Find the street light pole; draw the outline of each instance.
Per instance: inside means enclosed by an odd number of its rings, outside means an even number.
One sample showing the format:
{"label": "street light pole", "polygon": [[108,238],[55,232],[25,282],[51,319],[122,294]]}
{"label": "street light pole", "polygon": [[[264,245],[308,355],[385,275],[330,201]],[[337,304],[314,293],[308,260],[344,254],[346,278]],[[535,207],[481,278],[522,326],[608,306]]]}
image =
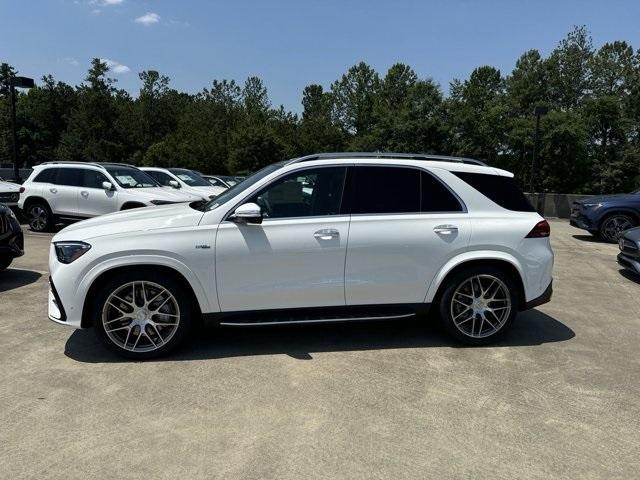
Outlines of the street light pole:
{"label": "street light pole", "polygon": [[534,110],[534,114],[536,115],[536,120],[534,138],[534,145],[532,161],[531,167],[530,184],[530,189],[531,193],[536,193],[536,175],[539,167],[538,163],[539,143],[540,117],[548,112],[548,107],[544,106],[536,106]]}
{"label": "street light pole", "polygon": [[10,77],[10,92],[11,114],[12,138],[12,153],[14,168],[14,177],[15,181],[20,182],[21,180],[19,171],[18,154],[17,123],[16,125],[16,94],[15,89],[16,87],[23,88],[34,88],[34,80],[26,77]]}

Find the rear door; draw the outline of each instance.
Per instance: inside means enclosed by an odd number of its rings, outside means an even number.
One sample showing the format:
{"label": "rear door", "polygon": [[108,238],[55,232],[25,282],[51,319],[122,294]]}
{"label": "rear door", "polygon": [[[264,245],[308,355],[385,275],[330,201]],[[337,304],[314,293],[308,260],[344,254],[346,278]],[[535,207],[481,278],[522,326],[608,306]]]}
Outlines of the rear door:
{"label": "rear door", "polygon": [[50,185],[47,198],[55,214],[62,216],[74,217],[78,217],[78,203],[77,199],[83,170],[78,168],[70,167],[58,167],[54,185]]}
{"label": "rear door", "polygon": [[345,267],[345,293],[347,305],[359,305],[409,303],[422,303],[432,279],[448,259],[468,245],[470,234],[470,225],[462,203],[453,192],[431,173],[418,168],[398,166],[374,166],[360,165],[354,167],[349,176],[348,191],[351,215],[351,221]]}
{"label": "rear door", "polygon": [[105,190],[102,186],[102,182],[107,182],[112,183],[101,171],[88,168],[82,170],[81,180],[81,184],[77,194],[78,208],[78,215],[85,217],[91,217],[113,212],[117,210],[117,198],[118,192],[113,190]]}

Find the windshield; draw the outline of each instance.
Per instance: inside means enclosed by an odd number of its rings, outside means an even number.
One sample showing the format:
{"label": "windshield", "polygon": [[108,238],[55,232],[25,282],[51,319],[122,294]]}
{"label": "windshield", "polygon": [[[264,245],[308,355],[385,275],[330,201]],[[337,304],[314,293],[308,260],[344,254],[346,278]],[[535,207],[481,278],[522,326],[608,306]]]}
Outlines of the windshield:
{"label": "windshield", "polygon": [[272,164],[266,167],[227,190],[212,200],[198,208],[203,211],[210,210],[217,208],[238,195],[255,184],[268,175],[284,166],[289,160],[283,161]]}
{"label": "windshield", "polygon": [[182,181],[189,186],[197,187],[198,186],[212,186],[209,182],[202,177],[196,173],[190,170],[184,169],[168,169],[171,173],[177,177]]}
{"label": "windshield", "polygon": [[106,169],[108,173],[112,176],[121,187],[126,189],[131,188],[141,188],[158,187],[160,186],[154,179],[144,172],[135,168],[123,166],[108,166]]}

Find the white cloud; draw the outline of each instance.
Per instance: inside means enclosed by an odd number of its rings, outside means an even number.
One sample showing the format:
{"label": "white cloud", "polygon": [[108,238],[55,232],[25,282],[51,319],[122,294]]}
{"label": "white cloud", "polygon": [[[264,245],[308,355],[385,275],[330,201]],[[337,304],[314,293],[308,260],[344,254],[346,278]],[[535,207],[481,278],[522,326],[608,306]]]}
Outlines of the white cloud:
{"label": "white cloud", "polygon": [[103,0],[102,4],[103,3],[105,5],[116,5],[121,4],[125,1],[123,0]]}
{"label": "white cloud", "polygon": [[157,13],[151,12],[147,12],[147,13],[135,19],[135,22],[140,23],[146,26],[154,24],[159,22],[160,21],[160,17]]}
{"label": "white cloud", "polygon": [[113,72],[117,74],[122,74],[130,72],[131,69],[129,67],[118,62],[107,58],[101,58],[100,60],[105,63],[106,63],[108,68]]}
{"label": "white cloud", "polygon": [[62,60],[69,64],[73,66],[79,66],[79,61],[76,59],[72,57],[66,57]]}

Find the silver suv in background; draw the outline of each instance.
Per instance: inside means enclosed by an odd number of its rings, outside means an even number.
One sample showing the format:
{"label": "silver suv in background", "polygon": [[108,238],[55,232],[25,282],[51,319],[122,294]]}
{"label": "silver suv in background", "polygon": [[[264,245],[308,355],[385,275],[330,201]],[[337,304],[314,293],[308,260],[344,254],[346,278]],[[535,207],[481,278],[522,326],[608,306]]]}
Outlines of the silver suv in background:
{"label": "silver suv in background", "polygon": [[18,206],[28,219],[30,228],[35,231],[46,231],[52,228],[55,223],[75,221],[118,211],[141,207],[195,201],[197,197],[164,189],[151,177],[137,168],[126,164],[106,163],[52,162],[35,166],[32,173],[22,186]]}

